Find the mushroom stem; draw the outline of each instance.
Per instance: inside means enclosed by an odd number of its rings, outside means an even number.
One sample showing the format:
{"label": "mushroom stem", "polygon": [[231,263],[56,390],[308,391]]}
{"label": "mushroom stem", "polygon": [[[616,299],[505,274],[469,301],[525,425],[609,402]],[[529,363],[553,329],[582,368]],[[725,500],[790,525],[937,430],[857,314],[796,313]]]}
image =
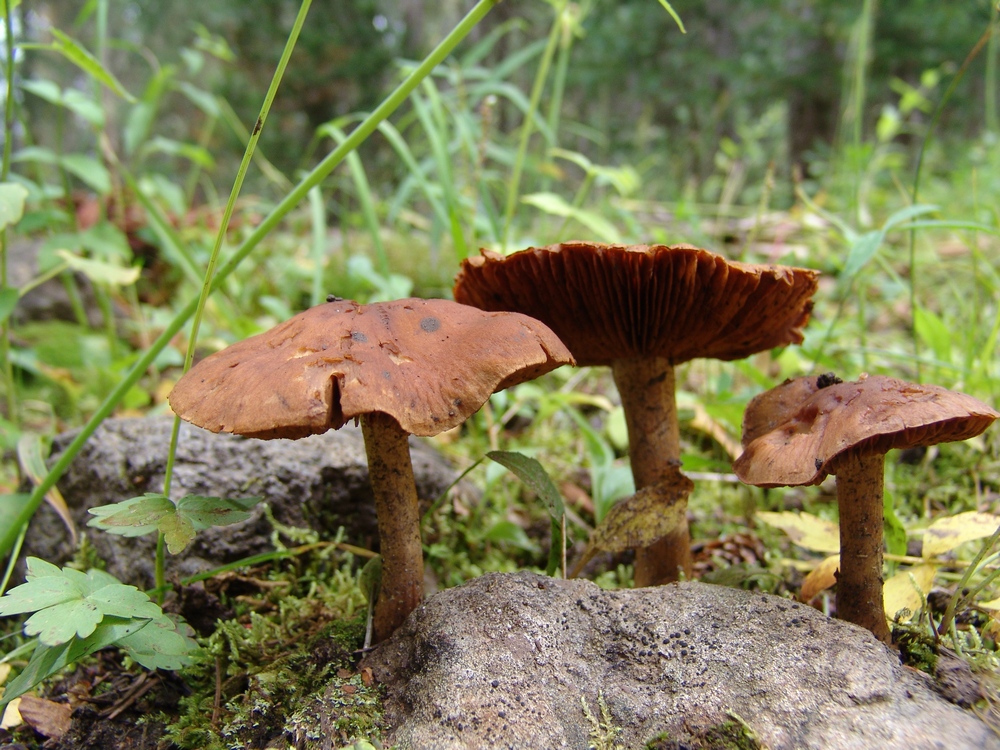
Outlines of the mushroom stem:
{"label": "mushroom stem", "polygon": [[394,418],[384,413],[376,412],[360,416],[376,510],[380,542],[380,552],[383,560],[380,587],[374,613],[374,642],[378,643],[389,637],[419,604],[423,596],[423,552],[421,543],[418,501],[409,450],[408,435]]}
{"label": "mushroom stem", "polygon": [[884,454],[861,454],[849,451],[838,458],[835,472],[837,479],[837,495],[840,519],[840,569],[837,575],[837,590],[836,601],[838,618],[868,629],[880,640],[888,644],[891,640],[883,600],[883,504]]}
{"label": "mushroom stem", "polygon": [[[667,359],[662,357],[636,357],[616,360],[612,364],[612,372],[621,397],[628,430],[631,467],[637,491],[670,478],[670,465],[680,462],[680,442],[675,393],[675,368]],[[647,547],[636,550],[634,579],[636,587],[657,585],[678,580],[680,570],[689,578],[692,572],[689,529],[685,518],[678,529]]]}

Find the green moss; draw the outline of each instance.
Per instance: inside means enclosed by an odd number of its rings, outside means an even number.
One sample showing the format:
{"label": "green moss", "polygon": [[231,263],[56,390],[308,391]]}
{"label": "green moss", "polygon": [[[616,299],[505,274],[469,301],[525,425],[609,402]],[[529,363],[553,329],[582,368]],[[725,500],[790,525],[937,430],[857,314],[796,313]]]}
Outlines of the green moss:
{"label": "green moss", "polygon": [[219,623],[213,635],[202,640],[203,651],[197,663],[183,673],[193,692],[181,700],[181,716],[168,728],[167,735],[180,749],[223,750],[236,747],[266,747],[294,740],[296,747],[309,748],[311,735],[336,736],[338,746],[356,739],[379,738],[382,730],[380,694],[355,671],[354,652],[362,646],[367,612],[350,556],[335,559],[331,553],[289,563],[267,572],[267,579],[259,581],[263,595],[256,599],[240,598],[248,613]]}
{"label": "green moss", "polygon": [[660,733],[646,743],[645,750],[701,750],[761,750],[762,747],[750,728],[742,721],[733,719],[704,729],[692,736],[672,740],[668,732]]}

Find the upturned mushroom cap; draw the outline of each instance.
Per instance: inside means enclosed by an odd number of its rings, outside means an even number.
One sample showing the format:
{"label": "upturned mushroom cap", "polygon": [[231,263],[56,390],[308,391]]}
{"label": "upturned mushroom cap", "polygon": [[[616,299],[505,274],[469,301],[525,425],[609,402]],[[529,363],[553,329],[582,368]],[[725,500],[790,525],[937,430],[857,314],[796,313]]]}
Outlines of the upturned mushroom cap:
{"label": "upturned mushroom cap", "polygon": [[182,377],[169,396],[170,407],[182,418],[214,432],[230,432],[256,438],[295,438],[336,429],[365,413],[380,412],[392,415],[406,432],[429,437],[458,425],[479,409],[493,392],[537,377],[561,365],[574,363],[569,351],[543,323],[515,313],[490,313],[446,300],[407,299],[366,305],[343,300],[318,305],[261,334],[250,337],[204,359]]}
{"label": "upturned mushroom cap", "polygon": [[[782,405],[788,417],[768,431],[758,430],[759,437],[748,441],[744,452],[734,463],[734,469],[740,480],[756,486],[769,487],[818,484],[829,474],[837,474],[837,459],[852,452],[885,453],[892,449],[931,445],[968,439],[982,433],[1000,414],[989,406],[970,396],[933,385],[919,385],[884,376],[870,376],[855,382],[842,382],[819,388],[815,378],[802,378],[777,387],[802,398],[796,405],[787,399]],[[748,406],[745,421],[760,425],[765,420],[753,414],[773,407],[774,394],[757,396]]]}
{"label": "upturned mushroom cap", "polygon": [[545,247],[531,248],[506,256],[484,250],[481,256],[464,260],[454,288],[455,300],[487,310],[514,310],[540,319],[553,329],[581,365],[607,365],[620,358],[660,355],[676,365],[697,357],[734,360],[777,346],[802,342],[802,331],[811,311],[811,296],[817,289],[816,271],[791,267],[740,263],[692,246],[635,245],[629,246],[582,242],[569,242]]}

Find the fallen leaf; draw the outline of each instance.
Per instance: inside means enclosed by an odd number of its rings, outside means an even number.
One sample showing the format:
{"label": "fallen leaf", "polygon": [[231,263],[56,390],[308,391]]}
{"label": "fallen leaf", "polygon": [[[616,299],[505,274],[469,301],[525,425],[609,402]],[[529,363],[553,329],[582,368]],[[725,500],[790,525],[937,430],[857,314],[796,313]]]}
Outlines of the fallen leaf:
{"label": "fallen leaf", "polygon": [[688,496],[693,489],[693,482],[678,469],[674,467],[669,478],[657,484],[641,489],[633,495],[617,502],[608,512],[600,524],[594,529],[584,553],[568,577],[575,577],[591,558],[600,552],[616,553],[635,548],[649,546],[655,541],[673,532],[685,518]]}
{"label": "fallen leaf", "polygon": [[917,614],[921,608],[926,595],[931,589],[936,571],[935,565],[924,564],[898,572],[884,583],[883,596],[885,612],[890,620],[895,619],[897,613],[904,609],[909,610],[912,616]]}
{"label": "fallen leaf", "polygon": [[21,697],[18,712],[25,723],[39,733],[48,738],[60,738],[70,730],[72,708],[68,704],[58,703],[29,695]]}
{"label": "fallen leaf", "polygon": [[804,578],[800,591],[800,600],[807,603],[818,594],[836,584],[836,573],[839,568],[839,553],[826,558]]}
{"label": "fallen leaf", "polygon": [[807,513],[758,511],[755,517],[767,524],[785,532],[794,543],[813,551],[839,554],[840,545],[838,524],[828,521]]}
{"label": "fallen leaf", "polygon": [[950,551],[966,542],[987,537],[993,534],[1000,525],[1000,517],[990,514],[971,511],[935,520],[924,532],[922,552],[924,557],[934,557]]}
{"label": "fallen leaf", "polygon": [[7,705],[0,720],[0,729],[9,730],[22,724],[23,720],[19,712],[19,706],[22,698],[13,698]]}

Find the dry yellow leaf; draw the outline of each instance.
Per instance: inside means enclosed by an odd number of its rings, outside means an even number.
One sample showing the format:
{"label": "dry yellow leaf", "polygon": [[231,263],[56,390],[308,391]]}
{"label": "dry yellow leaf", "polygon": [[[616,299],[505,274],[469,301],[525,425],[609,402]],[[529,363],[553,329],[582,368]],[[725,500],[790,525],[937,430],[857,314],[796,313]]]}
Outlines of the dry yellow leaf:
{"label": "dry yellow leaf", "polygon": [[839,553],[826,558],[804,578],[800,591],[800,601],[807,602],[821,592],[836,584],[836,573],[839,568]]}
{"label": "dry yellow leaf", "polygon": [[18,710],[21,698],[14,698],[7,706],[3,713],[2,718],[0,718],[0,729],[7,730],[19,726],[23,721]]}
{"label": "dry yellow leaf", "polygon": [[837,524],[807,513],[758,511],[756,515],[757,519],[784,532],[797,544],[810,550],[830,554],[835,553],[839,554],[840,545],[839,540],[839,528]]}
{"label": "dry yellow leaf", "polygon": [[898,572],[887,581],[883,588],[883,598],[886,614],[891,621],[895,616],[903,608],[910,610],[911,616],[917,614],[921,607],[924,599],[932,587],[936,569],[935,565],[925,564]]}
{"label": "dry yellow leaf", "polygon": [[688,496],[693,488],[693,482],[676,468],[669,479],[642,489],[633,495],[616,503],[592,533],[586,549],[568,577],[575,577],[591,558],[600,552],[618,553],[630,549],[647,546],[674,531],[685,518]]}
{"label": "dry yellow leaf", "polygon": [[1000,517],[990,514],[972,511],[938,519],[926,529],[923,538],[922,555],[927,558],[936,556],[952,550],[963,543],[987,537],[993,534],[1000,525]]}

